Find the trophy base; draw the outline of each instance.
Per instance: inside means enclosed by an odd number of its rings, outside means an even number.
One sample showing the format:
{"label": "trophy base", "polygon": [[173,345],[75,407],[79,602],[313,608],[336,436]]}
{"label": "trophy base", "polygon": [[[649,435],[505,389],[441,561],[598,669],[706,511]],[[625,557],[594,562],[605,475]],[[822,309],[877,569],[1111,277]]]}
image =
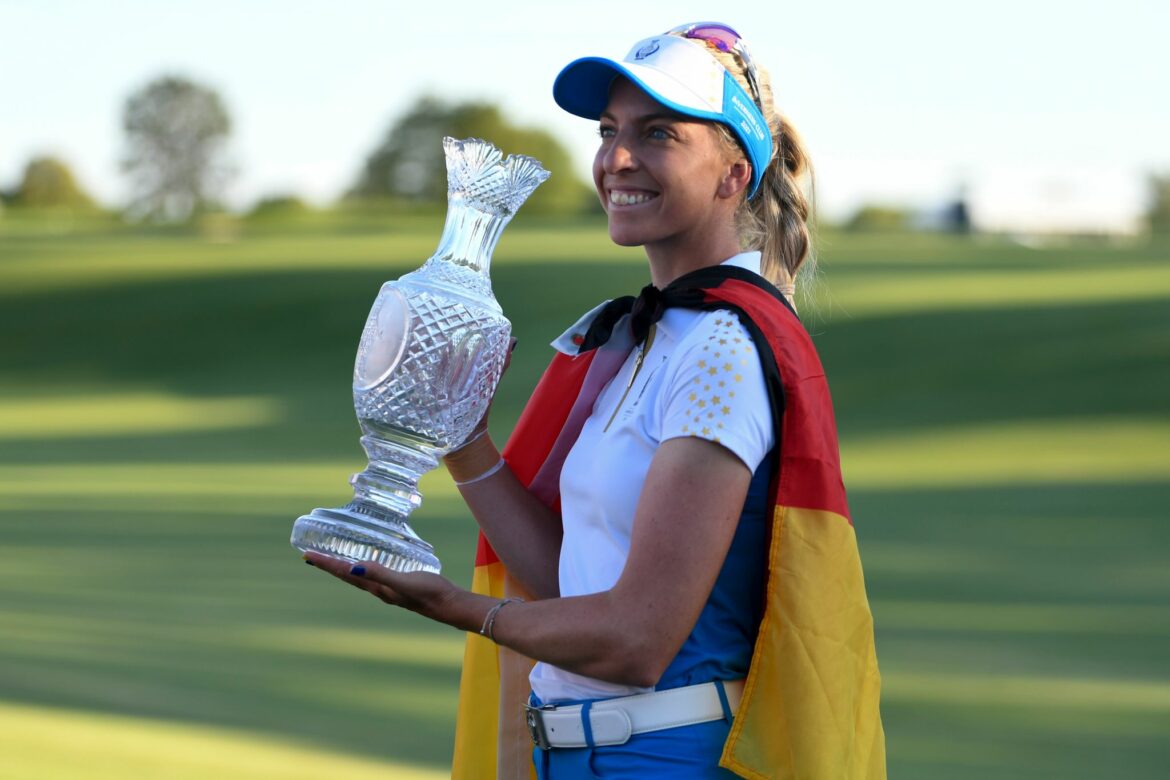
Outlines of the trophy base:
{"label": "trophy base", "polygon": [[401,519],[377,517],[356,510],[351,506],[335,509],[314,509],[310,514],[302,516],[295,522],[290,541],[293,546],[303,552],[313,551],[351,562],[372,561],[382,566],[401,572],[425,571],[440,573],[440,562],[433,552],[433,547],[422,539]]}

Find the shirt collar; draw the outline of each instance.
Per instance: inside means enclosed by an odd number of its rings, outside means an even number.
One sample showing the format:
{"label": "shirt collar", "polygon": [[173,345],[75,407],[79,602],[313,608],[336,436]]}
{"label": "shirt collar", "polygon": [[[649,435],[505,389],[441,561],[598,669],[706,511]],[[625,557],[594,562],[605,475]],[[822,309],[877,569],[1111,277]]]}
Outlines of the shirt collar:
{"label": "shirt collar", "polygon": [[[682,329],[689,323],[690,319],[687,314],[688,309],[667,309],[657,324],[659,334],[672,340],[682,335]],[[761,274],[762,254],[758,251],[746,251],[735,255],[721,262],[720,265],[727,265],[742,268],[757,274]]]}
{"label": "shirt collar", "polygon": [[[578,347],[593,320],[610,301],[605,301],[588,312],[551,344],[554,349],[568,355],[576,355]],[[685,309],[667,309],[657,324],[659,334],[671,341],[678,337],[689,320]],[[721,262],[720,265],[730,265],[761,274],[761,253],[757,251],[747,251],[735,255]]]}
{"label": "shirt collar", "polygon": [[722,262],[721,265],[729,265],[739,267],[753,272],[758,275],[762,275],[761,269],[762,255],[760,251],[746,251],[735,255]]}

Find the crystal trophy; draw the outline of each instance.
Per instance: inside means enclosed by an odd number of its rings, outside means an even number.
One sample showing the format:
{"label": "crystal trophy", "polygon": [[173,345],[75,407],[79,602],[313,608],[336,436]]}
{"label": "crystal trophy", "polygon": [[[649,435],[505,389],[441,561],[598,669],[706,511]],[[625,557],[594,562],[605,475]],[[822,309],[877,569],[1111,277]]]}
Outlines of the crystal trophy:
{"label": "crystal trophy", "polygon": [[382,286],[361,333],[353,376],[353,400],[369,465],[350,479],[355,495],[346,507],[314,510],[295,521],[290,543],[303,552],[311,550],[351,561],[370,560],[399,571],[440,571],[440,564],[431,545],[418,536],[407,523],[407,517],[422,501],[416,485],[422,475],[438,465],[439,458],[467,440],[489,405],[502,373],[512,328],[492,292],[489,271],[491,256],[503,230],[527,197],[550,175],[536,159],[516,154],[504,159],[498,148],[480,139],[456,140],[444,137],[448,182],[448,212],[437,252],[418,269]]}

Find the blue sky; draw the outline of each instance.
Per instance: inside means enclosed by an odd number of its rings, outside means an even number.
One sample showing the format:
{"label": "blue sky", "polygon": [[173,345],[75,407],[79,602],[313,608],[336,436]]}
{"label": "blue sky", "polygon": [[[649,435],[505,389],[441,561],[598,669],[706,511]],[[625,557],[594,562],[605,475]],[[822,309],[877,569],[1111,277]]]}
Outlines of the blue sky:
{"label": "blue sky", "polygon": [[1170,101],[1165,99],[1170,53],[1163,40],[1170,25],[1170,4],[1163,0],[1092,2],[1030,0],[945,3],[908,0],[747,4],[729,14],[726,4],[703,2],[440,2],[411,4],[372,0],[261,0],[86,3],[79,0],[0,0],[0,187],[13,185],[30,156],[49,152],[66,158],[89,189],[111,203],[126,197],[117,163],[121,152],[120,111],[127,95],[161,73],[181,73],[220,90],[236,123],[230,150],[239,170],[228,199],[240,207],[265,194],[293,191],[324,203],[349,185],[365,155],[413,98],[428,92],[455,98],[498,101],[516,121],[550,128],[574,151],[577,175],[586,176],[596,139],[594,123],[563,114],[551,100],[551,80],[568,60],[588,53],[621,57],[634,41],[685,21],[718,18],[739,29],[776,81],[778,102],[806,138],[818,170],[818,200],[826,214],[839,215],[868,200],[928,206],[967,184],[978,212],[990,220],[1035,219],[1125,222],[1141,207],[1145,171],[1170,169]]}

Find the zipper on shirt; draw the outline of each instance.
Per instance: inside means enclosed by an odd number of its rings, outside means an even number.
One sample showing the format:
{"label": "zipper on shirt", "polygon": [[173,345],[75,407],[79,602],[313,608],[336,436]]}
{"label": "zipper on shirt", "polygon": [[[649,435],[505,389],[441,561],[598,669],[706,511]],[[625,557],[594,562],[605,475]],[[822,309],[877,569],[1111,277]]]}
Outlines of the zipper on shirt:
{"label": "zipper on shirt", "polygon": [[613,422],[625,401],[642,367],[646,355],[651,349],[656,333],[656,323],[652,323],[648,332],[647,337],[636,358],[633,371],[620,399],[604,429],[603,433],[608,431],[610,426]]}

